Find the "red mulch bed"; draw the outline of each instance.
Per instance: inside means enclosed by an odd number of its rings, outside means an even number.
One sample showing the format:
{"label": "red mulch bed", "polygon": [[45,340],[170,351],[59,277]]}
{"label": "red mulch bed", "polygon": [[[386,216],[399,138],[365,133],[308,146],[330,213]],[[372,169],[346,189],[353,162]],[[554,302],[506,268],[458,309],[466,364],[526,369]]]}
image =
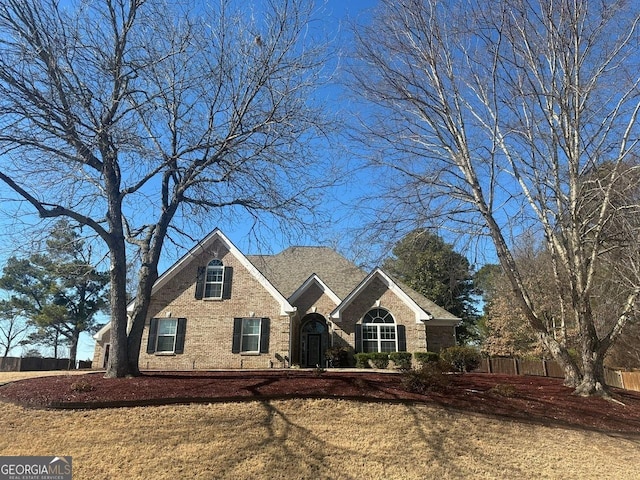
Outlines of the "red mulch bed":
{"label": "red mulch bed", "polygon": [[76,409],[266,399],[299,398],[341,398],[373,401],[433,403],[450,408],[545,424],[587,429],[626,435],[640,435],[640,393],[614,389],[612,394],[617,402],[596,398],[584,398],[573,395],[571,389],[563,386],[561,380],[546,377],[479,374],[452,375],[450,384],[444,391],[430,392],[424,395],[403,390],[401,374],[330,371],[321,374],[311,371],[275,370],[269,371],[182,372],[148,372],[141,377],[120,379],[107,379],[100,373],[78,376],[58,376],[37,378],[13,382],[0,387],[0,399],[33,408],[65,408]]}

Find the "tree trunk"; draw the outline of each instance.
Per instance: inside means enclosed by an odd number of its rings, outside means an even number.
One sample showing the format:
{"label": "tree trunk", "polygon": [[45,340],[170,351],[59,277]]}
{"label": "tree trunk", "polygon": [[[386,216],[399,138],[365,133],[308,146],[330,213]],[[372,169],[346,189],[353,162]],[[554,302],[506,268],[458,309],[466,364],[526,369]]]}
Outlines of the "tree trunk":
{"label": "tree trunk", "polygon": [[122,248],[115,251],[111,250],[111,263],[110,278],[111,291],[110,295],[111,317],[111,349],[105,377],[111,378],[116,377],[124,377],[131,374],[127,360],[127,333],[128,321],[126,308],[127,304],[126,287],[126,261],[124,251],[124,238],[121,238]]}
{"label": "tree trunk", "polygon": [[128,337],[128,363],[131,374],[136,375],[140,375],[139,362],[139,357],[141,348],[142,336],[144,329],[146,313],[139,312],[137,308],[132,318],[132,327]]}
{"label": "tree trunk", "polygon": [[139,271],[135,305],[131,317],[131,327],[128,337],[128,361],[130,374],[140,375],[139,360],[142,339],[146,318],[148,313],[152,289],[154,284],[158,278],[158,264],[168,226],[176,211],[178,203],[164,204],[164,212],[153,229],[149,232],[141,248],[141,254],[142,264]]}
{"label": "tree trunk", "polygon": [[125,377],[131,374],[127,360],[127,328],[128,328],[126,287],[127,283],[127,270],[126,247],[122,214],[121,179],[119,167],[116,155],[109,147],[110,143],[108,138],[101,136],[101,150],[103,154],[103,174],[108,205],[107,218],[109,225],[109,230],[104,239],[109,247],[110,259],[110,284],[111,330],[111,350],[105,377]]}
{"label": "tree trunk", "polygon": [[564,372],[564,385],[570,387],[577,387],[583,380],[581,372],[575,362],[571,357],[566,347],[555,340],[551,334],[541,334],[541,339],[545,348],[552,356],[556,362],[560,365]]}
{"label": "tree trunk", "polygon": [[151,291],[152,287],[158,275],[151,275],[153,270],[149,268],[146,258],[148,250],[143,253],[143,261],[138,276],[139,280],[134,309],[131,315],[131,329],[128,336],[128,359],[129,369],[132,374],[140,375],[139,364],[139,358],[146,317],[148,310],[148,303],[147,299],[150,299]]}
{"label": "tree trunk", "polygon": [[605,379],[603,358],[598,355],[595,354],[583,360],[583,364],[584,374],[581,382],[576,388],[574,393],[581,396],[592,396],[596,395],[605,397],[609,397],[609,391]]}
{"label": "tree trunk", "polygon": [[70,340],[70,350],[68,366],[68,370],[75,369],[77,357],[77,350],[79,338],[80,331],[74,328]]}
{"label": "tree trunk", "polygon": [[591,396],[596,395],[608,397],[609,393],[605,380],[604,365],[604,354],[599,353],[600,349],[599,340],[594,325],[591,323],[582,327],[582,353],[583,377],[581,383],[577,385],[574,393],[583,396]]}

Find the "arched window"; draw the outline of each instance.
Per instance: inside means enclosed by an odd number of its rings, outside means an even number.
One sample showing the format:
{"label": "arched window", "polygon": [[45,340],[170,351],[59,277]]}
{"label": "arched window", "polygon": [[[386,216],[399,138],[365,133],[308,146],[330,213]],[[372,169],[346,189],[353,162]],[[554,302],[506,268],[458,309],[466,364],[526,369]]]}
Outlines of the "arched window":
{"label": "arched window", "polygon": [[396,322],[393,317],[387,310],[380,308],[375,308],[366,313],[362,322],[362,352],[368,353],[373,352],[394,352],[398,350],[397,338],[398,339]]}
{"label": "arched window", "polygon": [[205,283],[204,297],[207,298],[221,299],[223,291],[224,267],[222,262],[218,259],[214,259],[207,265]]}
{"label": "arched window", "polygon": [[325,333],[327,330],[326,324],[316,319],[314,319],[305,323],[302,329],[302,333],[319,333],[317,334]]}

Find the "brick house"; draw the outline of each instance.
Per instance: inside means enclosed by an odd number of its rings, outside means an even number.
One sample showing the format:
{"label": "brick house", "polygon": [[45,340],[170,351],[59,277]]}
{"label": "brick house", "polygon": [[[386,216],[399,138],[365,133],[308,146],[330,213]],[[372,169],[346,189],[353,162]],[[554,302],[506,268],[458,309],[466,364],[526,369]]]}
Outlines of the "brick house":
{"label": "brick house", "polygon": [[[310,367],[325,364],[324,352],[331,346],[348,346],[356,352],[436,351],[455,344],[455,327],[461,320],[378,268],[368,274],[328,247],[291,247],[276,255],[244,255],[217,228],[159,277],[154,286],[140,357],[140,368],[174,370],[229,368],[272,368],[296,365]],[[105,367],[109,351],[110,325],[106,324],[95,336],[94,366]]]}

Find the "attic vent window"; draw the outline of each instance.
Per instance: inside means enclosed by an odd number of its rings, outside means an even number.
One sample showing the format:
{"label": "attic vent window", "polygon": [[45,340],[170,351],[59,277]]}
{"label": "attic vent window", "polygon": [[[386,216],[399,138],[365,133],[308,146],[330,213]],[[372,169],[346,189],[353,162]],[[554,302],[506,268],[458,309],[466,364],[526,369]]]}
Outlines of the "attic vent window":
{"label": "attic vent window", "polygon": [[224,278],[224,264],[219,260],[214,258],[207,266],[206,273],[204,298],[222,299]]}

